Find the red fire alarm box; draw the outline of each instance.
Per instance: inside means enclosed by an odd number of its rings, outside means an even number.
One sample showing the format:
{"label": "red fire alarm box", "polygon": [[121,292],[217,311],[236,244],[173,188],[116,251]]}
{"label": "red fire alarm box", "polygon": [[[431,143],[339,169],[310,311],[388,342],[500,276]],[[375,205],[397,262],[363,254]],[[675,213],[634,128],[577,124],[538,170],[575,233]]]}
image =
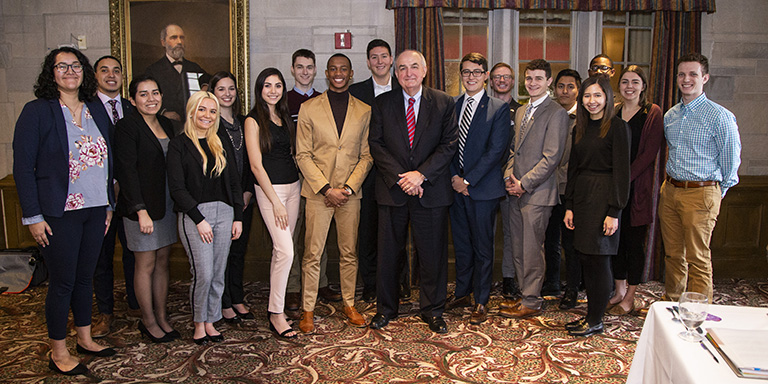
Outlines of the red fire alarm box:
{"label": "red fire alarm box", "polygon": [[352,37],[351,32],[342,32],[340,33],[335,33],[335,49],[351,49],[352,45]]}

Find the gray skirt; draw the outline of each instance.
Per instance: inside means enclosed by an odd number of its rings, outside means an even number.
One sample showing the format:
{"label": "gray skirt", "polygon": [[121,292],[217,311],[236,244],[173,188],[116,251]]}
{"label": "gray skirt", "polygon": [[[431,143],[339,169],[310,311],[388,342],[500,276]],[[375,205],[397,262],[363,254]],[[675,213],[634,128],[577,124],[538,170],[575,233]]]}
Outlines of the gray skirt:
{"label": "gray skirt", "polygon": [[162,219],[154,221],[153,226],[154,228],[152,234],[147,234],[141,233],[140,229],[139,222],[127,218],[123,218],[124,227],[128,249],[134,252],[140,252],[156,250],[172,244],[177,241],[177,214],[173,211],[172,207],[166,207],[166,214]]}

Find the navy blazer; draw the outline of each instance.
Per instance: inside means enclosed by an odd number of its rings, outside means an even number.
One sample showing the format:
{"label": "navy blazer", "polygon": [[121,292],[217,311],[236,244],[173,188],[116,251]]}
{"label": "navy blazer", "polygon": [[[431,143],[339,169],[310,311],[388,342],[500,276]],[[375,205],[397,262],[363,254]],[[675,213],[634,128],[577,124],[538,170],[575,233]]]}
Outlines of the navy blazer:
{"label": "navy blazer", "polygon": [[[506,194],[502,170],[506,160],[510,131],[510,122],[509,105],[501,100],[494,97],[489,97],[486,91],[475,109],[466,140],[463,159],[464,167],[460,170],[458,150],[451,163],[451,175],[458,175],[470,183],[468,187],[469,197],[475,200],[490,200],[502,197]],[[462,108],[466,94],[457,97],[455,109],[457,120],[461,121]]]}
{"label": "navy blazer", "polygon": [[[13,142],[13,173],[24,218],[30,218],[41,214],[53,217],[63,217],[68,192],[69,178],[69,150],[66,125],[58,99],[38,99],[25,104],[16,124]],[[114,193],[112,186],[113,155],[112,154],[109,117],[97,97],[94,101],[86,101],[85,105],[89,110],[108,147],[108,196],[110,205],[114,205]]]}
{"label": "navy blazer", "polygon": [[405,100],[401,89],[384,93],[376,98],[372,110],[369,138],[370,150],[377,168],[376,179],[376,196],[378,204],[388,206],[404,206],[409,197],[397,184],[401,173],[417,170],[427,178],[422,185],[424,192],[420,202],[424,208],[437,208],[451,205],[454,199],[450,178],[449,165],[457,149],[458,129],[453,98],[444,92],[423,86],[421,99],[412,148],[409,147],[406,119]]}

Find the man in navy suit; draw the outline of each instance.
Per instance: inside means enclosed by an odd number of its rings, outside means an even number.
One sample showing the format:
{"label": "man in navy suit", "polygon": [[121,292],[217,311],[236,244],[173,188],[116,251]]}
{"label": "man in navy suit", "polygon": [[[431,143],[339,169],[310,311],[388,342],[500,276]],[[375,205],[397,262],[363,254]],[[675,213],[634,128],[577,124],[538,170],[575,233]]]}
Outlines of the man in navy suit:
{"label": "man in navy suit", "polygon": [[474,293],[475,305],[470,318],[471,324],[481,324],[487,320],[487,305],[490,294],[494,253],[494,225],[500,198],[506,194],[501,170],[506,159],[510,130],[509,105],[501,100],[487,95],[484,88],[488,77],[488,61],[481,53],[469,53],[463,57],[460,63],[460,78],[466,93],[457,97],[455,109],[459,124],[458,150],[450,166],[452,188],[455,192],[450,214],[456,265],[456,292],[447,302],[447,309],[472,305],[470,293]]}
{"label": "man in navy suit", "polygon": [[414,245],[419,256],[420,296],[421,317],[433,332],[446,333],[448,328],[442,316],[445,305],[447,277],[447,232],[448,208],[453,202],[449,166],[456,150],[458,134],[454,99],[445,93],[422,85],[427,70],[425,57],[419,51],[407,50],[399,54],[395,62],[397,78],[403,90],[394,90],[380,95],[374,102],[369,138],[370,150],[377,168],[376,193],[379,212],[378,258],[377,271],[377,312],[370,324],[371,329],[381,329],[398,315],[398,265],[405,246],[409,225],[413,233]]}
{"label": "man in navy suit", "polygon": [[[127,248],[122,220],[120,217],[114,217],[104,240],[93,278],[94,284],[94,292],[99,313],[94,319],[91,331],[93,337],[97,338],[106,336],[110,331],[114,304],[113,287],[114,289],[113,259],[116,235],[119,236],[122,247],[122,257],[126,291],[126,298],[130,310],[138,311],[139,307],[133,288],[134,266],[135,259],[132,251]],[[132,112],[133,108],[129,100],[123,98],[120,94],[122,87],[122,68],[120,63],[114,56],[105,56],[98,59],[94,65],[95,75],[97,82],[97,96],[110,118],[110,136],[113,137],[114,125],[117,121]]]}

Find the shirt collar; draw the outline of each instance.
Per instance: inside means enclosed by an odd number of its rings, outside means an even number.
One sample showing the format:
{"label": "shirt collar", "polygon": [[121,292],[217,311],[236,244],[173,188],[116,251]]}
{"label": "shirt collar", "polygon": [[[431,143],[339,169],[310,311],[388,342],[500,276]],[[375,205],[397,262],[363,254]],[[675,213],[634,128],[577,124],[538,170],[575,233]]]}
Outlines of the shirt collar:
{"label": "shirt collar", "polygon": [[687,104],[681,99],[681,104],[682,104],[684,108],[690,109],[694,109],[703,104],[708,100],[705,93],[702,93],[701,95]]}
{"label": "shirt collar", "polygon": [[474,100],[475,101],[475,105],[478,105],[480,101],[485,93],[485,91],[486,90],[482,89],[480,91],[473,96],[469,96],[465,94],[466,95],[465,102],[470,98]]}
{"label": "shirt collar", "polygon": [[314,88],[310,88],[310,90],[306,92],[300,90],[296,85],[293,89],[295,92],[301,95],[307,96],[308,97],[313,95],[315,91]]}
{"label": "shirt collar", "polygon": [[573,103],[575,104],[569,109],[567,113],[570,115],[575,114],[577,110],[578,105],[578,101],[577,103]]}
{"label": "shirt collar", "polygon": [[[173,65],[173,64],[176,60],[166,53],[166,57],[172,65]],[[183,62],[183,58],[179,60]]]}
{"label": "shirt collar", "polygon": [[408,99],[412,97],[418,102],[420,99],[422,95],[423,89],[423,87],[420,87],[419,91],[413,96],[410,96],[408,93],[407,94],[403,88],[402,92],[406,101],[406,103]]}
{"label": "shirt collar", "polygon": [[116,97],[114,99],[99,91],[97,91],[97,95],[101,101],[102,103],[106,105],[110,100],[116,100],[117,102],[117,106],[121,106],[121,98],[119,95]]}
{"label": "shirt collar", "polygon": [[547,90],[547,94],[540,98],[538,100],[531,103],[529,103],[532,108],[536,108],[540,106],[546,99],[550,97],[549,93]]}

